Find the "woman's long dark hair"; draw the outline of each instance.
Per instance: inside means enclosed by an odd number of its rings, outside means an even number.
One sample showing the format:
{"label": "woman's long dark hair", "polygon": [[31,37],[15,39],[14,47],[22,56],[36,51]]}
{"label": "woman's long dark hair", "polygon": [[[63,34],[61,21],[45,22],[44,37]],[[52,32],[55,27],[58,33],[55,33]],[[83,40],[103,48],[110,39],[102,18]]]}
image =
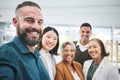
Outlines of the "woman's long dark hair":
{"label": "woman's long dark hair", "polygon": [[37,47],[38,50],[41,50],[42,46],[43,48],[42,43],[42,38],[45,33],[52,30],[53,31],[56,33],[57,37],[58,37],[56,46],[51,50],[50,49],[50,54],[58,55],[59,42],[59,35],[56,29],[52,27],[48,26],[49,27],[46,27],[43,31],[40,42]]}

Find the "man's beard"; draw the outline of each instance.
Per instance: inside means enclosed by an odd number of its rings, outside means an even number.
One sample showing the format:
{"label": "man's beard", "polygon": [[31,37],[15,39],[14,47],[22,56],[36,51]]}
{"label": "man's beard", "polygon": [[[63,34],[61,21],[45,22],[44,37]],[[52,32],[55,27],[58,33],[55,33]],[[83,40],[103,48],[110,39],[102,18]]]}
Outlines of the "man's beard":
{"label": "man's beard", "polygon": [[[20,29],[19,25],[18,24],[17,30],[18,36],[20,39],[21,40],[26,44],[31,46],[35,46],[36,45],[40,42],[41,36],[41,31],[39,30],[33,29],[35,28],[30,29],[26,29],[24,33],[23,31],[21,34]],[[39,38],[37,39],[32,39],[34,40],[29,39],[28,35],[27,37],[27,32],[32,32],[30,31],[39,33]]]}

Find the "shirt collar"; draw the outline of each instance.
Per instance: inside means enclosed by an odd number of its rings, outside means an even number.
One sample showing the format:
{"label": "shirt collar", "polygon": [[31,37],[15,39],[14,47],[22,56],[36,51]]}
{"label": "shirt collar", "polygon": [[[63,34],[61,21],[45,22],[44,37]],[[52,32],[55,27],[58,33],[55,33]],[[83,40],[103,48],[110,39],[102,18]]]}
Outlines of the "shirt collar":
{"label": "shirt collar", "polygon": [[78,40],[76,44],[76,46],[78,46],[88,48],[88,44],[84,46],[80,43],[80,40]]}
{"label": "shirt collar", "polygon": [[43,55],[51,55],[51,54],[46,52],[45,49],[42,48],[40,51],[40,54]]}
{"label": "shirt collar", "polygon": [[[21,52],[22,54],[31,53],[27,46],[17,37],[15,37],[12,42],[16,45]],[[35,52],[35,55],[39,56],[40,55],[38,51],[35,49],[34,54]]]}

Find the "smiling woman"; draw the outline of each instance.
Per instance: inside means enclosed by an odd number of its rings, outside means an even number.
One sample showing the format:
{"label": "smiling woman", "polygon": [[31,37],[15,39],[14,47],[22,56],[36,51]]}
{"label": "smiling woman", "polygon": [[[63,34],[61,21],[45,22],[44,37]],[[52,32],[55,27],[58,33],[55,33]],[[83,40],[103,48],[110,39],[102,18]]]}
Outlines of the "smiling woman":
{"label": "smiling woman", "polygon": [[89,46],[88,51],[89,54],[92,58],[92,60],[89,60],[85,61],[83,68],[84,73],[85,77],[85,80],[119,80],[119,77],[118,68],[110,63],[104,58],[109,55],[106,51],[105,48],[104,44],[103,43],[100,39],[94,38],[95,39],[91,39],[89,42]]}
{"label": "smiling woman", "polygon": [[69,41],[65,42],[62,44],[62,56],[63,58],[61,62],[57,64],[56,65],[56,75],[55,80],[84,80],[84,77],[81,64],[80,64],[77,62],[73,61],[73,59],[75,56],[75,49],[76,51],[75,45],[71,42],[67,42]]}
{"label": "smiling woman", "polygon": [[48,26],[45,28],[44,28],[41,41],[40,42],[38,46],[37,47],[37,48],[39,51],[41,55],[40,57],[42,60],[50,76],[51,80],[54,80],[56,72],[55,65],[56,63],[53,55],[57,55],[58,53],[57,52],[59,45],[59,35],[56,29],[52,27]]}

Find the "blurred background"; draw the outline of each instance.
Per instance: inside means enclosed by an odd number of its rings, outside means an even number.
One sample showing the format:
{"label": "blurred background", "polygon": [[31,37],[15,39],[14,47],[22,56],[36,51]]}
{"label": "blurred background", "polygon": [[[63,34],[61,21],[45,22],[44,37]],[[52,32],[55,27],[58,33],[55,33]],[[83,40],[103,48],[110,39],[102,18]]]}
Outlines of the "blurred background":
{"label": "blurred background", "polygon": [[[92,38],[97,37],[95,38],[99,38],[105,43],[106,49],[110,54],[110,56],[108,56],[108,60],[112,63],[118,66],[119,66],[120,60],[120,0],[29,0],[37,3],[41,6],[43,14],[44,20],[44,27],[49,26],[55,27],[58,31],[60,35],[60,44],[61,46],[62,42],[67,41],[67,40],[72,41],[80,39],[79,34],[79,29],[81,24],[85,22],[87,22],[91,24],[93,28],[93,33],[91,37]],[[0,45],[4,43],[8,42],[12,40],[16,33],[15,31],[15,27],[12,24],[12,18],[13,18],[15,13],[14,12],[17,5],[26,0],[0,0]]]}

